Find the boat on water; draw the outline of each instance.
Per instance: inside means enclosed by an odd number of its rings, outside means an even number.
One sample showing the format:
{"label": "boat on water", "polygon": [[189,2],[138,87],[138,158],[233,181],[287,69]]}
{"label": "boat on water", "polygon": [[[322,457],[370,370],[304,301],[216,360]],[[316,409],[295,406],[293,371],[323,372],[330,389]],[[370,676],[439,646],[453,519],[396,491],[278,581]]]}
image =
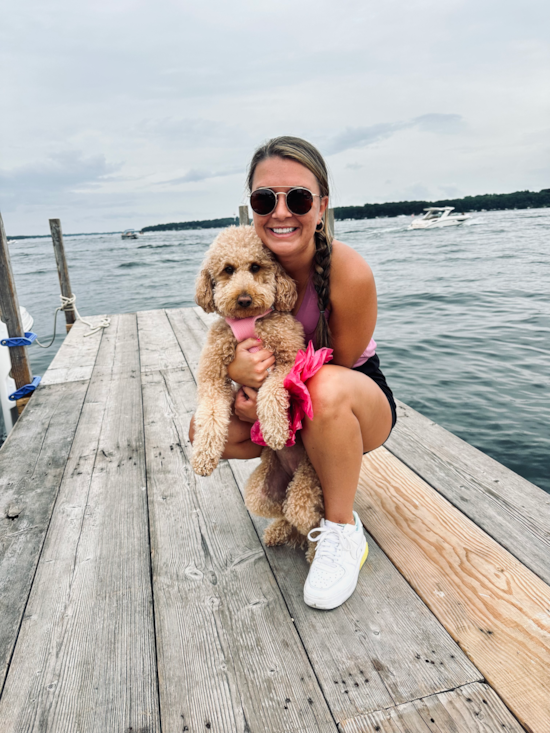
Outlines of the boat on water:
{"label": "boat on water", "polygon": [[469,214],[451,214],[455,207],[431,207],[423,209],[426,213],[421,217],[413,220],[408,229],[433,229],[459,225],[468,219],[471,218]]}
{"label": "boat on water", "polygon": [[[17,419],[17,409],[16,404],[8,399],[8,396],[16,390],[16,386],[15,382],[10,375],[11,369],[11,361],[8,347],[0,345],[0,410],[3,415],[3,419],[6,433],[9,433]],[[33,324],[33,318],[24,307],[20,307],[22,325],[25,332],[30,332]],[[8,333],[6,325],[0,319],[0,341],[8,337]]]}
{"label": "boat on water", "polygon": [[124,239],[138,239],[139,235],[139,234],[136,230],[132,229],[127,229],[121,234],[121,238]]}

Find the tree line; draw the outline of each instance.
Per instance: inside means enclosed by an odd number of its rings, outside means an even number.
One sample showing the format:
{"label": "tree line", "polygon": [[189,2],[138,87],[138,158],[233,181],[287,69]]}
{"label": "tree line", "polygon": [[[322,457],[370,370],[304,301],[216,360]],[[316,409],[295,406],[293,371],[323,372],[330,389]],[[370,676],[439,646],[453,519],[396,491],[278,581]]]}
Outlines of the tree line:
{"label": "tree line", "polygon": [[143,227],[140,232],[168,231],[172,231],[207,228],[223,228],[234,224],[238,225],[239,221],[238,218],[231,217],[217,219],[190,221],[185,222],[161,224]]}
{"label": "tree line", "polygon": [[550,206],[550,189],[544,189],[539,192],[522,191],[506,194],[488,194],[451,199],[445,199],[431,202],[425,201],[408,201],[367,204],[360,206],[352,206],[334,207],[335,220],[354,219],[367,219],[379,217],[389,217],[401,215],[417,215],[423,213],[423,209],[433,206],[442,207],[451,206],[461,213],[484,210],[488,211],[495,210],[540,208]]}
{"label": "tree line", "polygon": [[[550,188],[538,192],[522,191],[506,194],[488,194],[451,199],[446,199],[435,201],[408,201],[381,203],[367,203],[363,205],[334,207],[335,220],[356,219],[369,219],[379,217],[391,217],[401,215],[417,215],[423,213],[423,209],[433,206],[452,206],[459,212],[464,212],[515,209],[541,208],[550,206]],[[228,217],[219,219],[205,220],[200,220],[156,225],[143,227],[142,232],[187,230],[191,229],[222,228],[238,223],[238,219],[233,217]]]}

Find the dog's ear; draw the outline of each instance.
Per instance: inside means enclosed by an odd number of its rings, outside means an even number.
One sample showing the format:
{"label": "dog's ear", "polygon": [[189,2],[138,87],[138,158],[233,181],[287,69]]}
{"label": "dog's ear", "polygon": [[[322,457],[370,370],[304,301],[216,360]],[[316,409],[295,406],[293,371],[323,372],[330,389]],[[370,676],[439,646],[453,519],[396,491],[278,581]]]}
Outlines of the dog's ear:
{"label": "dog's ear", "polygon": [[196,281],[195,298],[195,302],[207,313],[211,313],[215,312],[214,294],[213,290],[214,286],[211,276],[206,266],[203,267]]}
{"label": "dog's ear", "polygon": [[285,312],[291,311],[295,304],[297,299],[297,290],[295,282],[284,270],[279,263],[275,263],[275,276],[276,290],[274,306],[275,310]]}

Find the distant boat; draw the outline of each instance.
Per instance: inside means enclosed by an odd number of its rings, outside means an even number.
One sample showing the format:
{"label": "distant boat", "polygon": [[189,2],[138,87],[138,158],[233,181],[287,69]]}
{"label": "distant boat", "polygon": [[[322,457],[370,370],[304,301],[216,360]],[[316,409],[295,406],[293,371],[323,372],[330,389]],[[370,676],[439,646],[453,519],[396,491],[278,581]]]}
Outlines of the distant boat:
{"label": "distant boat", "polygon": [[432,229],[458,225],[471,218],[469,214],[451,214],[455,207],[430,207],[423,209],[426,213],[420,218],[414,220],[407,229]]}
{"label": "distant boat", "polygon": [[132,229],[127,229],[121,234],[121,238],[124,239],[138,239],[139,235],[139,234],[136,230]]}

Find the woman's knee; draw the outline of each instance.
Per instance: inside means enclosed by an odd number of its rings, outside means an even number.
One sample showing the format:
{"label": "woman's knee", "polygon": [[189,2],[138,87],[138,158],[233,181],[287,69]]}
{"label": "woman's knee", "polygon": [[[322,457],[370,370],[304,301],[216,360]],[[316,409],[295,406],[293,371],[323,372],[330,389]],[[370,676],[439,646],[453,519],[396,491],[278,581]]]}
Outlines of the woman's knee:
{"label": "woman's knee", "polygon": [[345,370],[342,368],[329,365],[323,367],[306,383],[311,396],[313,409],[315,417],[330,418],[336,411],[341,412],[348,404],[351,408],[350,391],[350,386],[346,382],[343,376]]}

